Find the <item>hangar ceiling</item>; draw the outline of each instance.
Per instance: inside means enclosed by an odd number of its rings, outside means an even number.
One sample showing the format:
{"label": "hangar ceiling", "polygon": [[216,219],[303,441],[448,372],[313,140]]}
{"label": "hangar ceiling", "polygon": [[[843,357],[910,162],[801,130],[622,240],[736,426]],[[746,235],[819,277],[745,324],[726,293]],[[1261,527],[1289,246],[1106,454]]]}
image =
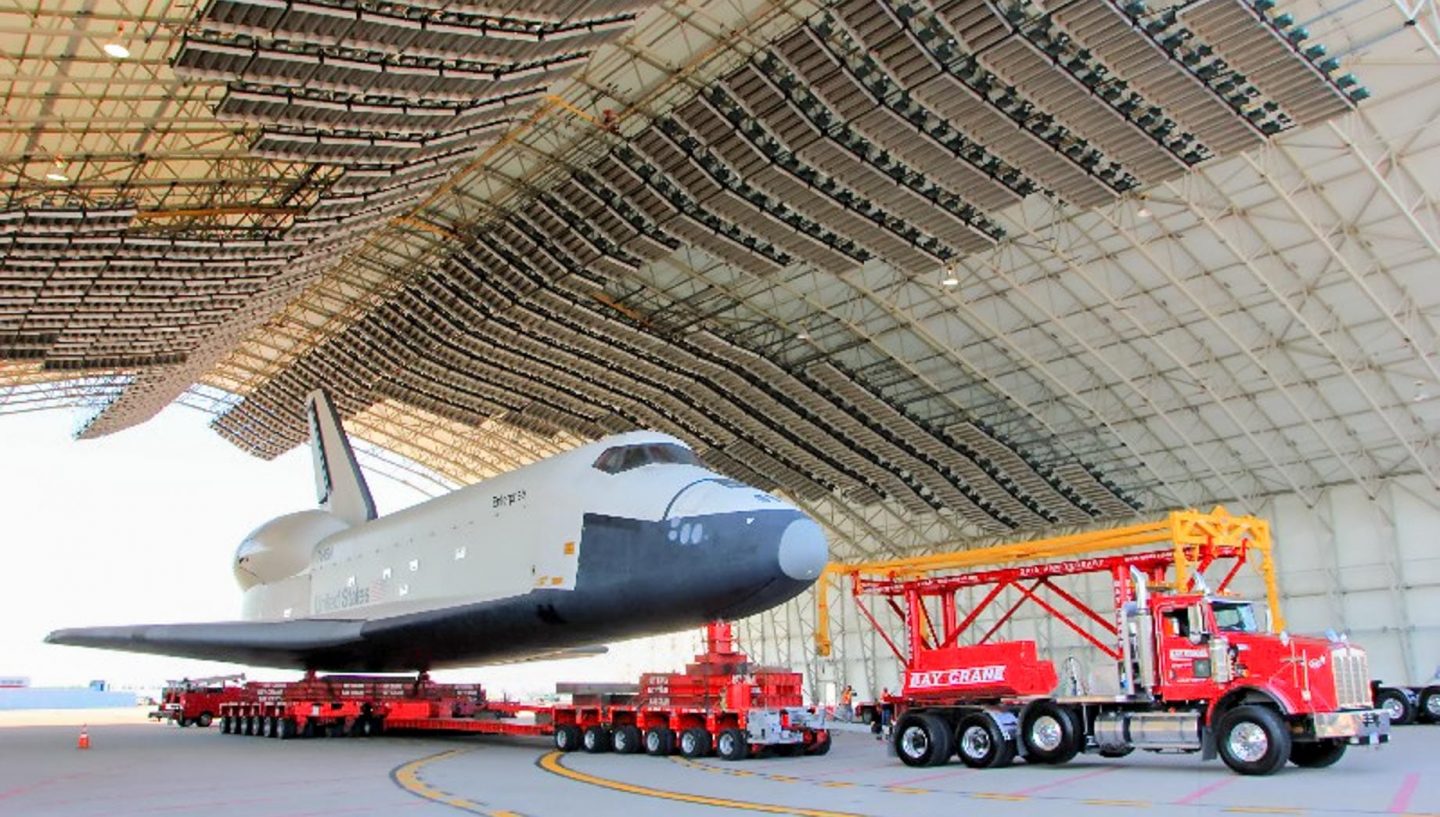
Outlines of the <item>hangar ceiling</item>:
{"label": "hangar ceiling", "polygon": [[141,3],[16,0],[3,14],[5,202],[0,203],[0,412],[81,403],[94,409],[80,437],[123,431],[178,399],[214,413],[217,432],[246,450],[272,457],[304,439],[301,394],[325,384],[358,435],[451,481],[468,482],[609,432],[646,425],[685,437],[719,470],[792,496],[826,521],[845,547],[862,552],[1133,515],[1137,509],[1240,500],[1419,473],[1436,485],[1438,252],[1434,176],[1433,6],[1383,0],[1133,2],[940,0],[809,2],[265,2]]}

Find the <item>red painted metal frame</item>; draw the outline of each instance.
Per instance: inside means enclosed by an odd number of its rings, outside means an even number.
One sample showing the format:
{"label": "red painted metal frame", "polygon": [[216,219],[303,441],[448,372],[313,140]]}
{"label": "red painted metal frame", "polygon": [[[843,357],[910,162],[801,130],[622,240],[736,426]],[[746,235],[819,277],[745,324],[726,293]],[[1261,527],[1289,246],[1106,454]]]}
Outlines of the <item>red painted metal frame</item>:
{"label": "red painted metal frame", "polygon": [[[858,609],[902,663],[909,663],[906,655],[864,601],[864,596],[880,596],[905,627],[910,656],[919,651],[954,647],[1008,587],[1020,595],[990,628],[972,643],[987,644],[1027,601],[1032,602],[1114,660],[1122,657],[1119,647],[1102,639],[1119,640],[1120,628],[1108,617],[1052,581],[1056,577],[1108,573],[1113,580],[1112,598],[1116,609],[1133,598],[1128,570],[1140,569],[1151,583],[1163,583],[1176,561],[1173,549],[1155,551],[1105,556],[941,575],[871,577],[855,574],[850,588]],[[1245,546],[1211,545],[1192,549],[1198,575],[1222,558],[1235,561],[1213,592],[1225,593],[1249,555]],[[957,623],[956,594],[959,590],[992,585],[986,595]],[[935,619],[925,603],[929,599],[939,599],[941,612],[941,630],[937,632]],[[1068,606],[1065,610],[1038,594],[1043,587]],[[1078,619],[1082,617],[1101,629],[1099,636]],[[1193,591],[1193,576],[1187,589]]]}

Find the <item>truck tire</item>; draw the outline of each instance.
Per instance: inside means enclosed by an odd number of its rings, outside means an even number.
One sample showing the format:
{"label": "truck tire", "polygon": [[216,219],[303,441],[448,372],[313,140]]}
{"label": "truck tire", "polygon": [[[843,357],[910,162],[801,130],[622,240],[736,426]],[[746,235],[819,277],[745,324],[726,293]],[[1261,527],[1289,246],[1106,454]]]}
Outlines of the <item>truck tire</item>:
{"label": "truck tire", "polygon": [[1226,765],[1239,774],[1260,776],[1272,774],[1282,768],[1291,755],[1291,735],[1283,719],[1275,709],[1262,705],[1243,705],[1230,710],[1219,718],[1216,735],[1219,753]]}
{"label": "truck tire", "polygon": [[283,740],[287,740],[295,738],[297,733],[297,726],[296,721],[292,718],[283,718],[278,725],[278,739]]}
{"label": "truck tire", "polygon": [[895,727],[893,740],[896,753],[905,765],[914,767],[937,766],[947,762],[951,753],[951,741],[950,730],[943,720],[934,715],[926,713],[906,713]]}
{"label": "truck tire", "polygon": [[581,743],[584,750],[589,753],[603,753],[609,751],[611,744],[611,737],[608,730],[604,726],[593,725],[586,728],[582,734]]}
{"label": "truck tire", "polygon": [[1440,723],[1440,686],[1432,686],[1426,688],[1421,692],[1418,716],[1421,721],[1429,723]]}
{"label": "truck tire", "polygon": [[971,768],[993,768],[1007,766],[1013,761],[1015,754],[1014,744],[995,721],[983,712],[974,712],[962,718],[956,727],[956,752],[963,764]]}
{"label": "truck tire", "polygon": [[680,752],[684,757],[693,759],[705,756],[711,752],[713,745],[713,741],[709,732],[703,728],[698,727],[685,730],[680,734],[679,745]]}
{"label": "truck tire", "polygon": [[553,738],[555,748],[562,752],[571,752],[580,748],[581,736],[581,731],[579,727],[573,724],[560,724],[555,727]]}
{"label": "truck tire", "polygon": [[1051,701],[1042,700],[1029,704],[1022,713],[1020,733],[1027,761],[1052,765],[1064,764],[1074,758],[1081,748],[1081,739],[1075,718],[1071,711]]}
{"label": "truck tire", "polygon": [[202,728],[209,728],[213,722],[213,714],[207,711],[208,712],[202,712],[195,721],[196,725]]}
{"label": "truck tire", "polygon": [[737,761],[745,759],[749,756],[749,746],[746,732],[737,728],[730,728],[721,731],[716,737],[715,746],[717,756],[726,761]]}
{"label": "truck tire", "polygon": [[823,756],[829,753],[832,745],[832,739],[829,730],[825,730],[817,733],[816,739],[811,743],[803,747],[804,754],[812,756]]}
{"label": "truck tire", "polygon": [[232,730],[232,719],[228,716],[221,716],[220,732],[223,734],[230,734]]}
{"label": "truck tire", "polygon": [[673,753],[675,741],[674,733],[666,727],[655,727],[646,731],[644,737],[644,746],[646,754],[654,756],[668,756]]}
{"label": "truck tire", "polygon": [[1403,691],[1392,688],[1381,688],[1374,698],[1376,706],[1388,713],[1391,725],[1409,725],[1415,720],[1416,708]]}
{"label": "truck tire", "polygon": [[183,728],[191,726],[191,721],[187,718],[180,716],[175,721],[177,725]]}
{"label": "truck tire", "polygon": [[640,751],[642,747],[642,738],[640,730],[634,725],[627,724],[617,727],[612,733],[612,749],[619,754],[634,754]]}
{"label": "truck tire", "polygon": [[1324,740],[1313,742],[1293,743],[1290,754],[1290,761],[1300,768],[1324,768],[1333,765],[1345,754],[1347,747],[1345,742],[1338,740]]}

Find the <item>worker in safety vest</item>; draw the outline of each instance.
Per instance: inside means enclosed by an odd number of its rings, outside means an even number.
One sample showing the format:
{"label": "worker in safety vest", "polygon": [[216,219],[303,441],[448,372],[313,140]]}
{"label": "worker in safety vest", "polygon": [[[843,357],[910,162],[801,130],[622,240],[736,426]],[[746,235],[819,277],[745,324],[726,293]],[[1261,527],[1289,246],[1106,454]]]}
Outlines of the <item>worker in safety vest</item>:
{"label": "worker in safety vest", "polygon": [[853,687],[847,684],[840,694],[840,719],[848,722],[853,720],[854,714],[853,706],[854,692]]}

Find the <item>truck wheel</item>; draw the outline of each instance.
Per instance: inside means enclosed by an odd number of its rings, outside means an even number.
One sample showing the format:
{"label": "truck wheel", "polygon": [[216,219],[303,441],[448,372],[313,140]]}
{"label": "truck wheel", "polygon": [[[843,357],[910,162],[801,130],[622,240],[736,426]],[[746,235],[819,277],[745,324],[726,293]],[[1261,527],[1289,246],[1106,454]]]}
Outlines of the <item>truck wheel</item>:
{"label": "truck wheel", "polygon": [[581,741],[584,750],[589,753],[602,753],[608,751],[611,745],[611,738],[607,729],[599,725],[592,725],[584,730]]}
{"label": "truck wheel", "polygon": [[817,732],[816,740],[803,748],[804,753],[811,756],[823,756],[829,753],[832,745],[831,733],[827,730]]}
{"label": "truck wheel", "polygon": [[1386,712],[1392,725],[1409,725],[1415,720],[1416,709],[1402,690],[1390,688],[1382,688],[1375,697],[1376,706]]}
{"label": "truck wheel", "polygon": [[191,725],[191,721],[185,717],[181,716],[176,719],[176,724],[181,727],[188,727]]}
{"label": "truck wheel", "polygon": [[243,733],[247,736],[254,736],[257,731],[256,719],[254,715],[244,717],[244,724]]}
{"label": "truck wheel", "polygon": [[1013,760],[1015,752],[1014,745],[995,721],[986,714],[977,712],[968,715],[961,719],[956,730],[957,754],[964,765],[973,768],[991,768],[1009,765]]}
{"label": "truck wheel", "polygon": [[297,733],[296,721],[292,718],[285,718],[280,721],[278,728],[278,738],[282,740],[288,740],[294,738]]}
{"label": "truck wheel", "polygon": [[1074,758],[1081,748],[1079,734],[1074,717],[1069,710],[1051,701],[1037,701],[1026,707],[1021,718],[1021,736],[1027,761],[1056,765],[1065,763]]}
{"label": "truck wheel", "polygon": [[198,727],[205,728],[210,727],[213,722],[213,715],[209,712],[202,712],[195,722]]}
{"label": "truck wheel", "polygon": [[1315,742],[1293,743],[1289,760],[1297,766],[1304,768],[1322,768],[1330,766],[1337,762],[1345,753],[1347,746],[1343,741],[1335,740],[1324,740]]}
{"label": "truck wheel", "polygon": [[634,754],[641,750],[641,734],[639,728],[633,725],[626,724],[618,727],[614,731],[612,737],[612,747],[615,752],[621,754]]}
{"label": "truck wheel", "polygon": [[679,743],[680,752],[684,757],[692,759],[708,755],[712,748],[712,738],[709,732],[703,728],[697,728],[686,729],[680,734]]}
{"label": "truck wheel", "polygon": [[738,761],[747,758],[749,754],[749,746],[746,733],[742,730],[735,728],[731,728],[720,731],[716,739],[716,753],[721,759],[729,761]]}
{"label": "truck wheel", "polygon": [[220,726],[220,732],[223,734],[231,734],[231,718],[228,716],[222,716]]}
{"label": "truck wheel", "polygon": [[560,724],[555,727],[554,737],[554,745],[557,750],[563,752],[570,752],[580,748],[581,734],[579,727],[573,724]]}
{"label": "truck wheel", "polygon": [[1419,718],[1425,722],[1434,723],[1440,723],[1440,686],[1432,686],[1423,690],[1420,697]]}
{"label": "truck wheel", "polygon": [[1130,746],[1124,746],[1122,747],[1115,747],[1103,748],[1098,751],[1099,755],[1104,758],[1115,759],[1126,757],[1134,751],[1134,747]]}
{"label": "truck wheel", "polygon": [[950,732],[944,721],[933,715],[925,713],[907,713],[896,726],[893,739],[896,752],[905,765],[916,767],[940,765],[948,761],[951,751]]}
{"label": "truck wheel", "polygon": [[667,756],[673,753],[675,740],[673,732],[666,727],[656,727],[646,731],[644,737],[644,745],[646,753],[653,756]]}
{"label": "truck wheel", "polygon": [[277,719],[273,716],[267,716],[264,720],[264,729],[263,736],[269,738],[278,738],[278,730]]}
{"label": "truck wheel", "polygon": [[1225,764],[1240,775],[1269,775],[1279,770],[1291,755],[1291,734],[1279,713],[1271,707],[1260,705],[1243,705],[1230,710],[1219,719],[1217,734],[1218,750]]}

